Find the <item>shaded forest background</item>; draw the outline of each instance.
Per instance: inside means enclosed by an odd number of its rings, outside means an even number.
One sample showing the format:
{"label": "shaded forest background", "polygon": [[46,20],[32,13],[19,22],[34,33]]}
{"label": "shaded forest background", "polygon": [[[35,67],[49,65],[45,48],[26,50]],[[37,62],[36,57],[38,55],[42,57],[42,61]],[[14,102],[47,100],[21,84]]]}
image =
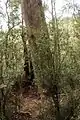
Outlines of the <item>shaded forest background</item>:
{"label": "shaded forest background", "polygon": [[[72,17],[61,17],[63,16],[58,17],[56,13],[55,2],[54,0],[51,0],[51,13],[52,19],[47,22],[46,23],[45,12],[48,8],[46,4],[42,4],[42,1],[40,0],[29,1],[23,0],[22,4],[19,0],[9,0],[5,3],[6,13],[3,12],[3,9],[0,5],[0,120],[35,120],[80,120],[80,5],[68,2],[63,6],[62,12],[72,12]],[[26,97],[28,92],[28,98],[33,91],[35,92],[34,97],[35,95],[42,102],[37,106],[39,106],[38,110],[34,110],[39,112],[37,116],[32,114],[26,110],[26,112],[21,112],[22,104],[22,100]],[[7,26],[4,31],[3,27],[3,22],[1,21],[6,21]],[[29,93],[30,89],[32,91]],[[38,100],[35,101],[38,103]],[[42,101],[44,98],[44,102]],[[24,102],[27,103],[27,101]]]}

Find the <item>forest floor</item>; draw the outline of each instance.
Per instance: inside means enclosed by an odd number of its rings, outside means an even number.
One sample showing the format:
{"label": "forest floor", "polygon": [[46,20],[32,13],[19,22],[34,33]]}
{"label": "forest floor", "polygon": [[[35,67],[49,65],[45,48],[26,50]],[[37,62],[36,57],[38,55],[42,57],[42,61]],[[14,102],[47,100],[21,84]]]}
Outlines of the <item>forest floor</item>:
{"label": "forest floor", "polygon": [[[23,113],[28,115],[27,117],[29,117],[29,118],[36,118],[39,114],[40,111],[39,111],[42,103],[42,99],[43,99],[38,91],[35,90],[35,88],[34,89],[30,88],[27,92],[26,91],[23,94],[22,98],[21,98],[21,104],[22,104],[22,107],[21,106],[20,113]],[[22,99],[23,98],[23,99]]]}
{"label": "forest floor", "polygon": [[[37,86],[36,87],[32,87],[28,90],[26,90],[26,87],[23,91],[25,92],[19,94],[19,96],[18,96],[20,99],[20,107],[19,111],[18,111],[16,116],[18,117],[15,117],[15,120],[37,120],[39,115],[40,115],[42,109],[44,108],[45,110],[44,111],[48,109],[49,106],[49,102],[43,92],[41,93],[39,92]],[[14,118],[12,119],[14,120]]]}

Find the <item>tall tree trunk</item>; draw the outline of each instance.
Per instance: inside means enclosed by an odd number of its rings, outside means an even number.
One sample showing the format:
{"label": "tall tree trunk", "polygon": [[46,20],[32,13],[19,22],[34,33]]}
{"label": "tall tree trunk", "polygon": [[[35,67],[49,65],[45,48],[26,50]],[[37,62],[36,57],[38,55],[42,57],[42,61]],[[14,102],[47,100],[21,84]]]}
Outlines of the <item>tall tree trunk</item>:
{"label": "tall tree trunk", "polygon": [[23,0],[24,16],[25,22],[28,29],[28,39],[29,45],[31,49],[31,54],[32,58],[33,66],[35,72],[35,76],[38,81],[40,81],[44,88],[45,87],[48,91],[50,94],[51,92],[51,95],[54,101],[56,110],[57,117],[55,118],[58,120],[59,116],[59,106],[58,93],[58,89],[57,82],[54,76],[54,65],[52,57],[52,52],[51,54],[49,39],[50,41],[47,27],[45,20],[44,13],[42,5],[42,1],[40,0]]}
{"label": "tall tree trunk", "polygon": [[28,40],[31,50],[32,60],[34,65],[34,69],[35,71],[36,77],[38,80],[42,80],[42,82],[47,82],[44,84],[49,84],[51,80],[52,78],[53,80],[53,66],[52,55],[50,49],[49,38],[47,26],[45,21],[44,14],[42,6],[42,4],[41,0],[23,0],[24,6],[24,12],[25,22],[28,28]]}

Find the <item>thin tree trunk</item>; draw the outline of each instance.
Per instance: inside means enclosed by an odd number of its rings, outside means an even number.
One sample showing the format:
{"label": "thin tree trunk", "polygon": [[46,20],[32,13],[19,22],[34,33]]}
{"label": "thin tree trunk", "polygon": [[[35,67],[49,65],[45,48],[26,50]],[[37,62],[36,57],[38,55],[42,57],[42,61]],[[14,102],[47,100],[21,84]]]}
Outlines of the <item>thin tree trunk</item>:
{"label": "thin tree trunk", "polygon": [[29,63],[28,52],[25,39],[23,25],[22,28],[22,38],[24,50],[24,73],[25,71],[24,76],[26,81],[28,81],[29,73]]}
{"label": "thin tree trunk", "polygon": [[[27,83],[29,79],[30,83],[32,81],[33,83],[34,75],[34,74],[32,62],[30,53],[28,53],[28,48],[26,44],[26,39],[24,30],[23,21],[23,17],[22,18],[22,38],[24,50],[24,70],[25,74],[24,72],[25,76],[25,79]],[[23,15],[23,14],[22,12],[22,17]]]}

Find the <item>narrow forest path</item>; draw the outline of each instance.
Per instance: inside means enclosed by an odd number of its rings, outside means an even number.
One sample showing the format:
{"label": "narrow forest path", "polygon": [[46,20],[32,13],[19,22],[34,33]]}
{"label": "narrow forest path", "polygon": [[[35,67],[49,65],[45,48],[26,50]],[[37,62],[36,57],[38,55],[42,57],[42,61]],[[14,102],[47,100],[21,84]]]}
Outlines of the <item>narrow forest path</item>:
{"label": "narrow forest path", "polygon": [[[41,114],[46,112],[46,110],[47,112],[50,106],[51,105],[47,95],[45,93],[47,92],[44,90],[41,89],[43,88],[38,88],[38,86],[36,85],[32,86],[26,86],[22,88],[18,89],[20,90],[14,89],[12,93],[13,93],[12,97],[11,98],[12,102],[15,101],[15,106],[16,105],[18,106],[17,109],[17,110],[12,116],[12,120],[39,120],[39,118]],[[19,103],[14,100],[16,100],[17,97],[17,99],[19,102]],[[15,88],[15,85],[12,87]]]}
{"label": "narrow forest path", "polygon": [[40,95],[41,94],[37,92],[39,91],[35,91],[37,90],[31,88],[29,91],[24,93],[23,95],[23,99],[21,99],[22,106],[20,110],[21,113],[23,113],[27,114],[32,117],[35,118],[39,115],[40,106],[41,106],[42,99]]}
{"label": "narrow forest path", "polygon": [[[25,115],[27,119],[32,120],[36,120],[40,113],[41,108],[44,106],[46,106],[47,100],[45,96],[43,95],[45,94],[39,93],[38,89],[34,88],[31,87],[27,92],[26,89],[21,98],[21,104],[20,113],[21,115]],[[24,120],[26,120],[25,118]]]}

